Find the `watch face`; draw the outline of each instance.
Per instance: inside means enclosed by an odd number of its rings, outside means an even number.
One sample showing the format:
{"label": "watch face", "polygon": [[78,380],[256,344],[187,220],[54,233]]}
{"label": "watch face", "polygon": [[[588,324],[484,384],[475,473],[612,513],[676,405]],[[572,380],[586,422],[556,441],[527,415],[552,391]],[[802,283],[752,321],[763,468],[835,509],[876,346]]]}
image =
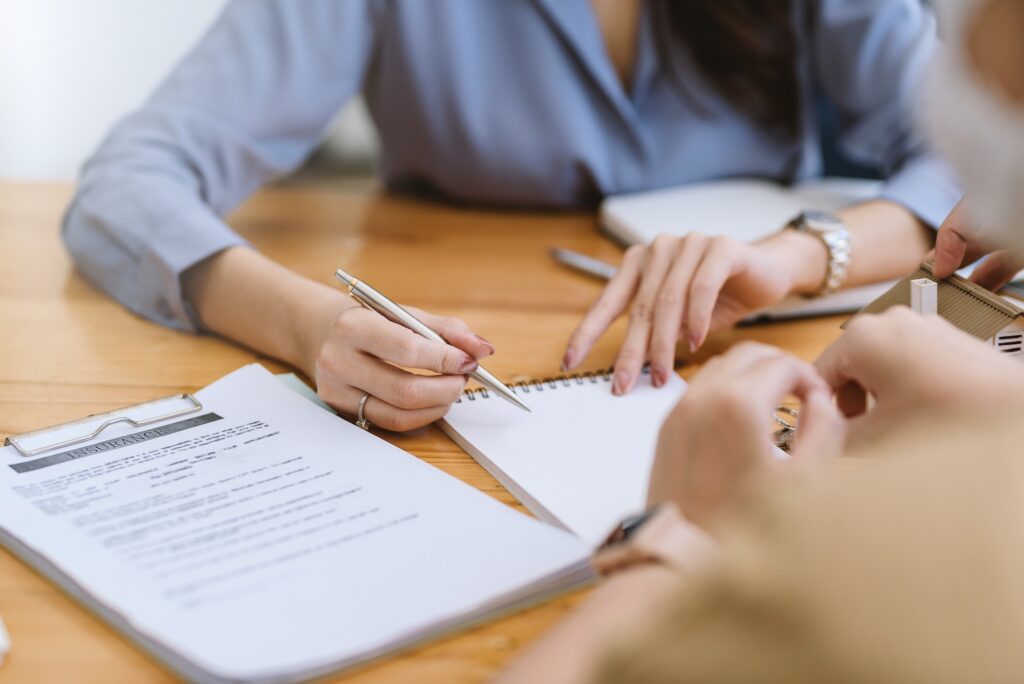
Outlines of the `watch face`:
{"label": "watch face", "polygon": [[802,217],[804,221],[808,226],[818,230],[825,230],[827,231],[840,229],[845,226],[840,220],[833,215],[827,212],[815,210],[804,211]]}

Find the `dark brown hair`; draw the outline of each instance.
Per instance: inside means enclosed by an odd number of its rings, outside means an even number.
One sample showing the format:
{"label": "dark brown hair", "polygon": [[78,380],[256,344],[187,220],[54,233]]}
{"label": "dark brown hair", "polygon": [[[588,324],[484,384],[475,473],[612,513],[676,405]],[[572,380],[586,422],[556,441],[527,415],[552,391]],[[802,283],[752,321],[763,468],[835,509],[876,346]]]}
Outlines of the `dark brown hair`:
{"label": "dark brown hair", "polygon": [[795,136],[799,130],[801,105],[797,69],[797,39],[792,0],[662,0],[672,36],[683,49],[687,50],[698,67],[720,94],[734,106],[744,111],[761,125]]}

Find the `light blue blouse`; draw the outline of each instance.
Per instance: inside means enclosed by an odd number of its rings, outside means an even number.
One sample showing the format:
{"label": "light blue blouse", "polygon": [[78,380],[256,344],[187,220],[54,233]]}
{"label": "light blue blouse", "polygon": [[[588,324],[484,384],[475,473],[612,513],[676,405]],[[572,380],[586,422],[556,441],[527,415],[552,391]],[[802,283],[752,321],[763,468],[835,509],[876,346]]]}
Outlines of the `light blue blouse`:
{"label": "light blue blouse", "polygon": [[937,43],[933,18],[918,0],[825,0],[797,2],[804,107],[803,134],[795,140],[764,130],[715,93],[682,48],[665,58],[658,47],[667,30],[654,10],[643,12],[632,91],[625,92],[609,60],[589,0],[233,0],[212,28],[141,109],[119,122],[86,165],[63,227],[65,241],[82,273],[131,309],[166,325],[194,331],[196,318],[181,295],[181,272],[223,249],[244,242],[222,218],[264,183],[297,167],[317,145],[334,115],[348,98],[362,91],[382,139],[381,173],[389,186],[427,189],[456,200],[499,206],[589,206],[604,195],[732,176],[762,176],[790,182],[822,173],[812,92],[830,99],[841,114],[841,142],[850,155],[880,166],[887,175],[884,196],[906,206],[929,224],[937,226],[959,197],[959,188],[944,163],[928,154],[912,126],[914,90]]}

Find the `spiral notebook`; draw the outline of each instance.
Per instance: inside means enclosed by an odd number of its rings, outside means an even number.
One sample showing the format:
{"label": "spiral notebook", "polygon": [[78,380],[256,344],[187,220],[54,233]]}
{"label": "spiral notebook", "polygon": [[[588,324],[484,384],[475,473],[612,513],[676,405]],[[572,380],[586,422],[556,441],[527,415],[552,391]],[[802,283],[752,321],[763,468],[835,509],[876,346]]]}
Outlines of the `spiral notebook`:
{"label": "spiral notebook", "polygon": [[509,385],[529,403],[533,412],[525,413],[485,389],[467,390],[440,424],[442,429],[538,517],[571,531],[591,546],[597,546],[620,519],[644,508],[649,474],[661,424],[686,389],[686,383],[674,373],[663,388],[653,388],[648,372],[642,374],[634,391],[623,397],[612,396],[610,372],[600,371]]}

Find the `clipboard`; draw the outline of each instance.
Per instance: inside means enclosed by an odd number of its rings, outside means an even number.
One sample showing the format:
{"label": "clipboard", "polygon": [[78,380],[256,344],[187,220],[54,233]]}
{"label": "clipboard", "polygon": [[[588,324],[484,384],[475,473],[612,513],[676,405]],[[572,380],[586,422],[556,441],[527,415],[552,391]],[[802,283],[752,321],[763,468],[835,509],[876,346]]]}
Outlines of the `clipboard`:
{"label": "clipboard", "polygon": [[4,440],[4,446],[12,446],[22,458],[32,458],[53,451],[91,442],[108,429],[119,424],[126,424],[131,427],[142,428],[201,411],[204,405],[191,393],[181,393],[100,414],[95,414],[76,420],[9,437]]}

